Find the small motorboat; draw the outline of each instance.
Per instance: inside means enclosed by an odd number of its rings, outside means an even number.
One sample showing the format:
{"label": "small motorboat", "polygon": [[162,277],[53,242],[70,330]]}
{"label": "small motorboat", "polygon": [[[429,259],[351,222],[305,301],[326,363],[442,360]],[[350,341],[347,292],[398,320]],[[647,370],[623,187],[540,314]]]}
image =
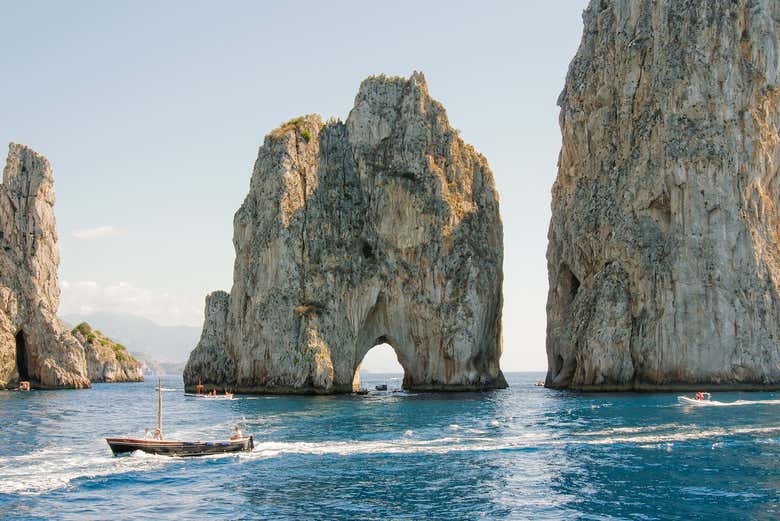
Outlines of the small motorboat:
{"label": "small motorboat", "polygon": [[694,397],[678,396],[678,402],[682,404],[691,405],[705,405],[712,401],[711,393],[707,392],[700,392]]}
{"label": "small motorboat", "polygon": [[388,388],[387,384],[379,384],[381,385],[376,385],[375,388],[376,391],[387,391]]}
{"label": "small motorboat", "polygon": [[119,437],[106,438],[107,443],[115,456],[140,450],[147,453],[168,456],[187,456],[187,457],[246,451],[251,451],[254,447],[253,437],[240,435],[240,432],[236,426],[236,436],[232,436],[229,440],[209,441],[182,441],[164,440],[162,433],[162,405],[160,381],[158,379],[158,421],[154,439],[123,438]]}

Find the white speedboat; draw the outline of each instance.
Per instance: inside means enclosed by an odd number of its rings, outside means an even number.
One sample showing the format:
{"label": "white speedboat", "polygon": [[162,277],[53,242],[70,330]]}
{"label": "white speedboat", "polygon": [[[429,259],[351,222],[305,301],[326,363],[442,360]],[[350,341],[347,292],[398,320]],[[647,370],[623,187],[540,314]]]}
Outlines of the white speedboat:
{"label": "white speedboat", "polygon": [[694,397],[682,396],[678,396],[678,402],[682,404],[689,405],[706,405],[712,401],[711,393],[707,392],[700,392]]}

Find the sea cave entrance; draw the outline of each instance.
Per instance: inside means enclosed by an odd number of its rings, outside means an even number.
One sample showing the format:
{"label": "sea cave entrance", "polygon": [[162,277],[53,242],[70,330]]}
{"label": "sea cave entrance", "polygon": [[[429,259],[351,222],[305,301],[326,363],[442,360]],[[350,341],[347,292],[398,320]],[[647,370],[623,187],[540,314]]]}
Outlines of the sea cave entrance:
{"label": "sea cave entrance", "polygon": [[356,369],[353,381],[353,388],[356,390],[362,387],[369,390],[381,389],[385,386],[387,391],[400,390],[404,379],[405,371],[399,360],[395,348],[383,339],[379,340],[377,344],[369,349],[363,357]]}
{"label": "sea cave entrance", "polygon": [[15,339],[16,347],[16,366],[20,381],[29,381],[29,376],[27,356],[25,333],[21,330],[16,335]]}

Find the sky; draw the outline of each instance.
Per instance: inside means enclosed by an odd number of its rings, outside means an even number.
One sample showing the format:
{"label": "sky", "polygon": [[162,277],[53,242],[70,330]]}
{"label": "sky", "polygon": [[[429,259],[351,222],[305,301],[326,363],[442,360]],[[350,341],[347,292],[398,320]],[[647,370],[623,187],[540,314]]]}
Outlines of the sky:
{"label": "sky", "polygon": [[460,136],[488,158],[500,195],[504,234],[504,370],[545,370],[546,238],[550,214],[550,195],[560,147],[557,100],[582,33],[581,15],[587,0],[479,2],[440,1],[333,2],[145,2],[56,2],[0,0],[3,16],[0,61],[0,143],[25,143],[49,158],[54,169],[60,255],[61,315],[103,311],[141,315],[164,325],[202,325],[204,295],[216,289],[230,290],[233,264],[232,217],[248,191],[252,167],[265,134],[293,116],[312,113],[346,119],[362,79],[373,74],[408,76],[415,70],[424,71],[431,94],[445,105],[451,124],[462,131]]}

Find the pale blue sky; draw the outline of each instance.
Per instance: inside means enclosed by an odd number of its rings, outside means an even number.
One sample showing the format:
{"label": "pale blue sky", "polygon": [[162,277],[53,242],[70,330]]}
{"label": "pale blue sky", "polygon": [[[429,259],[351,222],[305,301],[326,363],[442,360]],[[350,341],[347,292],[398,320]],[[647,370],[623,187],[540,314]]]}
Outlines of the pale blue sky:
{"label": "pale blue sky", "polygon": [[62,299],[61,314],[100,310],[141,314],[163,324],[200,324],[204,294],[216,289],[230,290],[233,264],[232,217],[247,192],[252,167],[263,136],[281,122],[306,112],[346,118],[361,80],[370,74],[408,75],[416,69],[425,72],[431,94],[445,105],[451,122],[490,161],[501,198],[505,248],[504,369],[511,370],[545,369],[546,244],[550,199],[560,144],[556,101],[581,35],[585,0],[507,2],[191,2],[75,2],[2,1],[3,28],[0,32],[0,143],[21,142],[48,156],[55,170],[56,210],[60,238]]}

